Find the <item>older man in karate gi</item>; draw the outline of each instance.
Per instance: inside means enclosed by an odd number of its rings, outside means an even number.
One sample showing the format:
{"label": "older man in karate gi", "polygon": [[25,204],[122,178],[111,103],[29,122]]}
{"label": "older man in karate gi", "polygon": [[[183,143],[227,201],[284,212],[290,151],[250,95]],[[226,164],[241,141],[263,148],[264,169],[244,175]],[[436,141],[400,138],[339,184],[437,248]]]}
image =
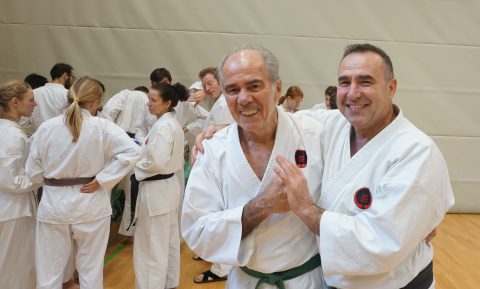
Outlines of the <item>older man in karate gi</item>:
{"label": "older man in karate gi", "polygon": [[309,196],[308,179],[290,162],[280,157],[277,159],[282,169],[274,169],[285,184],[290,207],[311,230],[319,236],[319,248],[325,279],[330,288],[356,289],[361,288],[390,289],[394,288],[417,289],[426,289],[435,287],[432,269],[433,247],[424,239],[442,220],[444,215],[454,202],[446,163],[441,153],[433,141],[405,118],[401,110],[392,101],[397,85],[390,57],[378,47],[368,44],[355,44],[347,47],[339,67],[337,101],[339,111],[306,112],[304,117],[315,117],[323,123],[322,133],[322,150],[325,163],[320,202],[316,201]]}
{"label": "older man in karate gi", "polygon": [[307,177],[311,199],[319,199],[320,177],[323,165],[320,151],[319,134],[315,122],[304,121],[299,123],[289,115],[276,109],[276,102],[280,96],[282,84],[279,75],[278,60],[268,51],[258,46],[247,46],[235,50],[223,60],[218,70],[220,80],[228,106],[236,122],[220,131],[212,138],[204,142],[204,154],[199,154],[191,172],[186,191],[182,219],[182,234],[189,247],[201,257],[209,261],[234,265],[229,274],[226,288],[323,288],[323,281],[318,252],[316,237],[290,210],[285,193],[281,192],[280,183],[273,170],[275,157],[280,155],[294,162]]}

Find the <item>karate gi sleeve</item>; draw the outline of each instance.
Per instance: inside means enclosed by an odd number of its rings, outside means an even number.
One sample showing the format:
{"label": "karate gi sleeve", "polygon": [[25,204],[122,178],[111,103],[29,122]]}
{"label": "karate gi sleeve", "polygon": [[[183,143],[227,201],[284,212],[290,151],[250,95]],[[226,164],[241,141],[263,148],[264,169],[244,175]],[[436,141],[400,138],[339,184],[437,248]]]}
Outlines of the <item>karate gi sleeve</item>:
{"label": "karate gi sleeve", "polygon": [[102,187],[108,190],[112,189],[117,183],[131,171],[140,157],[140,147],[134,143],[122,129],[113,123],[107,121],[106,126],[106,139],[104,151],[107,160],[104,168],[96,175],[96,179]]}
{"label": "karate gi sleeve", "polygon": [[208,116],[208,112],[204,108],[199,105],[195,106],[191,103],[189,106],[189,114],[192,115],[192,119],[186,124],[186,128],[194,135],[196,135],[200,133],[205,125],[206,120]]}
{"label": "karate gi sleeve", "polygon": [[119,116],[122,111],[125,104],[125,95],[124,97],[123,92],[124,91],[120,92],[116,95],[112,96],[109,100],[105,105],[102,112],[105,117],[115,123],[116,123],[117,120]]}
{"label": "karate gi sleeve", "polygon": [[30,192],[39,186],[35,186],[27,175],[25,168],[25,153],[27,149],[26,139],[20,138],[20,137],[15,139],[11,142],[3,145],[7,145],[7,155],[0,156],[0,192],[17,193],[25,193]]}
{"label": "karate gi sleeve", "polygon": [[448,209],[453,205],[453,194],[451,190],[447,168],[444,160],[437,148],[417,145],[400,151],[397,160],[387,159],[386,171],[380,181],[375,188],[374,198],[370,208],[354,216],[329,211],[325,211],[320,222],[320,238],[319,245],[322,258],[322,266],[326,275],[342,274],[347,275],[372,275],[389,272],[412,254],[429,233],[440,223]]}
{"label": "karate gi sleeve", "polygon": [[235,121],[227,105],[225,104],[220,111],[219,114],[214,116],[215,124],[216,125],[228,125],[234,123]]}
{"label": "karate gi sleeve", "polygon": [[181,229],[183,237],[190,248],[201,257],[211,262],[234,265],[239,266],[238,254],[240,247],[242,231],[241,216],[242,216],[243,206],[238,207],[228,210],[225,201],[227,193],[223,194],[220,176],[222,168],[217,166],[220,164],[214,162],[213,158],[205,157],[211,154],[221,154],[221,152],[209,151],[208,147],[205,147],[205,155],[199,154],[196,162],[191,171],[187,185],[182,213]]}
{"label": "karate gi sleeve", "polygon": [[143,143],[148,133],[148,125],[147,120],[146,118],[149,113],[147,110],[146,104],[139,113],[135,122],[135,138],[141,142]]}
{"label": "karate gi sleeve", "polygon": [[139,181],[157,174],[170,173],[165,171],[166,164],[168,163],[172,156],[173,150],[175,143],[175,132],[172,126],[165,123],[150,133],[148,143],[145,147],[146,151],[145,157],[138,161],[135,168],[136,177]]}

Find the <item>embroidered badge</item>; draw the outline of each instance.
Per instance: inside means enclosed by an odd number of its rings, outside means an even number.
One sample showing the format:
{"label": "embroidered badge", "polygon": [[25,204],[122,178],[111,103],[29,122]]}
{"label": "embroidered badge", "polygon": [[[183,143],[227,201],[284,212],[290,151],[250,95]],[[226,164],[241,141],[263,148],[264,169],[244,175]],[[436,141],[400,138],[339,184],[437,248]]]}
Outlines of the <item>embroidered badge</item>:
{"label": "embroidered badge", "polygon": [[355,195],[354,196],[354,200],[357,207],[361,209],[367,209],[371,206],[372,200],[372,196],[370,191],[369,188],[365,187],[356,191]]}
{"label": "embroidered badge", "polygon": [[307,165],[307,154],[305,150],[296,150],[295,155],[295,160],[297,167],[301,168],[305,168]]}

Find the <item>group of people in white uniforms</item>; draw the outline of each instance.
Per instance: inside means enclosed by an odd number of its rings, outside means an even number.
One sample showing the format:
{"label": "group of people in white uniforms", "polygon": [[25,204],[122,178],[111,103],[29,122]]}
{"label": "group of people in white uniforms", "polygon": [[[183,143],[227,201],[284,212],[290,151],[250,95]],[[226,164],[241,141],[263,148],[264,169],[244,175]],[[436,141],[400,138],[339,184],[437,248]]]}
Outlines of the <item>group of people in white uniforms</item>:
{"label": "group of people in white uniforms", "polygon": [[[22,155],[14,155],[15,164],[11,163],[7,170],[18,173],[11,178],[14,182],[31,183],[33,188],[43,185],[43,196],[38,209],[36,227],[34,222],[24,237],[14,240],[26,240],[25,248],[5,247],[1,249],[20,256],[28,254],[28,260],[21,258],[14,262],[2,263],[2,269],[17,268],[16,264],[25,268],[8,274],[1,274],[0,280],[3,287],[4,279],[12,278],[16,279],[9,288],[62,288],[65,270],[71,256],[72,238],[77,246],[76,260],[81,286],[85,288],[103,288],[103,258],[108,240],[111,208],[109,198],[109,191],[134,165],[140,154],[139,149],[118,126],[106,120],[93,117],[100,103],[103,91],[98,82],[88,77],[83,77],[72,86],[69,93],[69,105],[64,115],[52,118],[42,123],[32,138],[30,151],[21,151]],[[8,118],[18,122],[20,116],[29,117],[35,105],[33,94],[26,93],[4,94],[2,89],[1,98],[7,100],[6,114]],[[22,210],[18,209],[11,215],[19,217],[23,214],[35,220],[33,209],[25,203]],[[26,84],[13,82],[1,85],[10,89]],[[36,267],[36,280],[31,280],[32,274],[21,274]],[[17,110],[19,101],[24,103],[24,110]],[[22,196],[23,190],[19,185],[16,196]],[[27,158],[26,164],[22,165],[19,160]],[[30,241],[35,239],[35,251]],[[19,149],[24,148],[16,139]],[[22,199],[17,197],[14,201],[19,203]],[[21,134],[11,134],[17,138]],[[8,231],[1,230],[1,235]]]}
{"label": "group of people in white uniforms", "polygon": [[[275,60],[269,52],[257,47],[244,47],[228,55],[221,64],[218,77],[222,85],[224,100],[237,122],[205,142],[205,154],[200,156],[192,171],[184,204],[182,231],[189,246],[203,259],[232,266],[226,287],[299,288],[434,288],[431,245],[424,238],[437,226],[454,202],[445,162],[434,142],[412,125],[392,102],[397,86],[390,59],[380,48],[367,44],[348,46],[339,67],[338,112],[307,112],[288,116],[274,107],[281,90],[281,80],[275,77]],[[103,93],[98,81],[84,76],[75,83],[68,96],[70,105],[65,114],[44,122],[34,136],[26,166],[26,138],[16,126],[21,116],[28,117],[36,104],[26,90],[2,102],[0,128],[12,131],[12,143],[18,143],[17,158],[2,158],[18,173],[0,186],[0,197],[24,206],[19,210],[0,211],[0,244],[7,244],[0,257],[10,258],[19,246],[4,242],[14,234],[25,234],[35,212],[34,194],[28,193],[44,183],[44,195],[38,211],[36,250],[37,288],[60,288],[73,237],[78,247],[76,262],[82,288],[102,288],[103,255],[108,237],[110,208],[108,191],[135,166],[135,176],[140,183],[136,225],[141,232],[136,237],[135,259],[137,286],[143,289],[163,283],[166,289],[176,287],[170,257],[176,255],[164,245],[179,242],[171,228],[178,226],[171,216],[178,206],[181,185],[171,175],[182,167],[183,151],[183,129],[171,112],[173,99],[163,99],[166,90],[179,94],[171,85],[151,90],[149,106],[156,118],[140,149],[120,128],[109,121],[94,117]],[[159,131],[156,126],[175,133],[161,136],[162,141],[172,144],[169,151],[153,150],[158,143],[150,142]],[[169,187],[168,202],[161,205],[148,187],[157,187]],[[162,227],[169,232],[160,245],[146,246],[159,233],[151,228]],[[99,149],[103,157],[86,158],[85,152]],[[168,111],[160,113],[154,109],[153,101]],[[23,266],[24,276],[31,276],[31,266]],[[2,153],[10,154],[11,146]]]}
{"label": "group of people in white uniforms", "polygon": [[[219,161],[207,164],[204,160],[212,158],[208,148],[228,137],[233,126],[204,142],[205,152],[193,167],[190,178],[207,173],[203,178],[190,181],[187,186],[182,225],[182,232],[186,241],[201,256],[213,260],[226,256],[222,261],[235,265],[227,283],[227,288],[240,288],[245,281],[233,272],[244,272],[240,277],[257,278],[260,288],[299,288],[295,283],[301,276],[284,282],[285,287],[274,280],[287,280],[284,272],[259,271],[249,267],[248,260],[256,255],[242,252],[243,246],[250,246],[248,236],[257,230],[263,232],[262,219],[249,229],[249,209],[257,198],[276,190],[286,204],[285,210],[296,215],[312,235],[319,235],[317,244],[307,250],[319,250],[326,283],[332,288],[435,288],[432,267],[432,250],[427,238],[454,202],[445,161],[433,141],[407,121],[392,101],[397,86],[390,59],[380,48],[369,44],[360,44],[347,47],[339,68],[338,111],[307,112],[292,115],[300,124],[298,132],[302,136],[305,127],[318,132],[321,158],[325,167],[315,177],[321,180],[321,193],[311,189],[311,177],[289,155],[277,156],[277,164],[274,169],[282,185],[273,180],[263,191],[255,191],[253,199],[250,191],[242,190],[243,205],[230,206],[238,193],[230,187],[222,187],[228,180],[227,173],[217,167]],[[244,82],[261,91],[256,81],[247,81],[252,75],[261,80],[272,65],[267,61],[263,70],[247,66],[232,75],[232,82],[224,81],[222,85],[231,110],[242,112],[243,121],[237,119],[238,127],[248,126],[258,113],[264,114],[266,109],[259,94],[236,84]],[[202,209],[213,198],[200,188],[211,180],[221,180],[217,194],[221,204],[208,210]],[[263,49],[259,48],[247,48],[230,54],[220,67],[225,75],[230,75],[229,62]],[[240,230],[239,238],[225,239],[227,227],[233,231]],[[248,170],[237,170],[237,179],[248,180]],[[260,244],[271,244],[272,240],[264,236],[255,246],[263,249]],[[244,157],[248,159],[249,150],[239,141]],[[262,218],[269,213],[270,208],[263,202]],[[326,285],[322,282],[302,288],[319,288]],[[308,163],[316,152],[307,148]],[[253,170],[258,166],[257,162],[248,161]],[[235,224],[239,216],[232,213],[241,214],[241,225]],[[197,231],[196,226],[204,226],[202,231]],[[226,216],[214,222],[212,218]],[[290,252],[298,252],[298,247]]]}

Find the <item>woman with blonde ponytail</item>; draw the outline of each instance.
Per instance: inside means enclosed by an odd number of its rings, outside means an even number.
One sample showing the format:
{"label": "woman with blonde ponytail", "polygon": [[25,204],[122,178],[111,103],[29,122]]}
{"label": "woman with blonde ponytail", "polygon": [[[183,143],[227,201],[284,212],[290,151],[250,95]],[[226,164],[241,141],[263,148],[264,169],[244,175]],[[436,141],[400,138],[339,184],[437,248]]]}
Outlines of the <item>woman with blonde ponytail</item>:
{"label": "woman with blonde ponytail", "polygon": [[34,191],[36,187],[25,174],[25,163],[28,153],[28,139],[18,123],[21,117],[31,117],[33,110],[36,105],[30,85],[23,81],[11,80],[0,85],[0,134],[1,138],[0,153],[0,287],[12,289],[35,289],[34,247],[35,233],[35,218],[36,204]]}
{"label": "woman with blonde ponytail", "polygon": [[76,268],[79,274],[80,288],[103,289],[103,258],[106,248],[109,234],[111,210],[109,192],[134,166],[140,155],[139,148],[125,133],[121,128],[109,121],[95,116],[103,94],[103,90],[97,81],[85,75],[73,84],[68,93],[69,104],[63,115],[44,121],[33,137],[30,154],[27,163],[27,175],[35,182],[44,183],[42,200],[39,205],[37,217],[36,260],[37,270],[37,289],[62,288],[63,273],[74,241],[77,249],[76,260]]}

